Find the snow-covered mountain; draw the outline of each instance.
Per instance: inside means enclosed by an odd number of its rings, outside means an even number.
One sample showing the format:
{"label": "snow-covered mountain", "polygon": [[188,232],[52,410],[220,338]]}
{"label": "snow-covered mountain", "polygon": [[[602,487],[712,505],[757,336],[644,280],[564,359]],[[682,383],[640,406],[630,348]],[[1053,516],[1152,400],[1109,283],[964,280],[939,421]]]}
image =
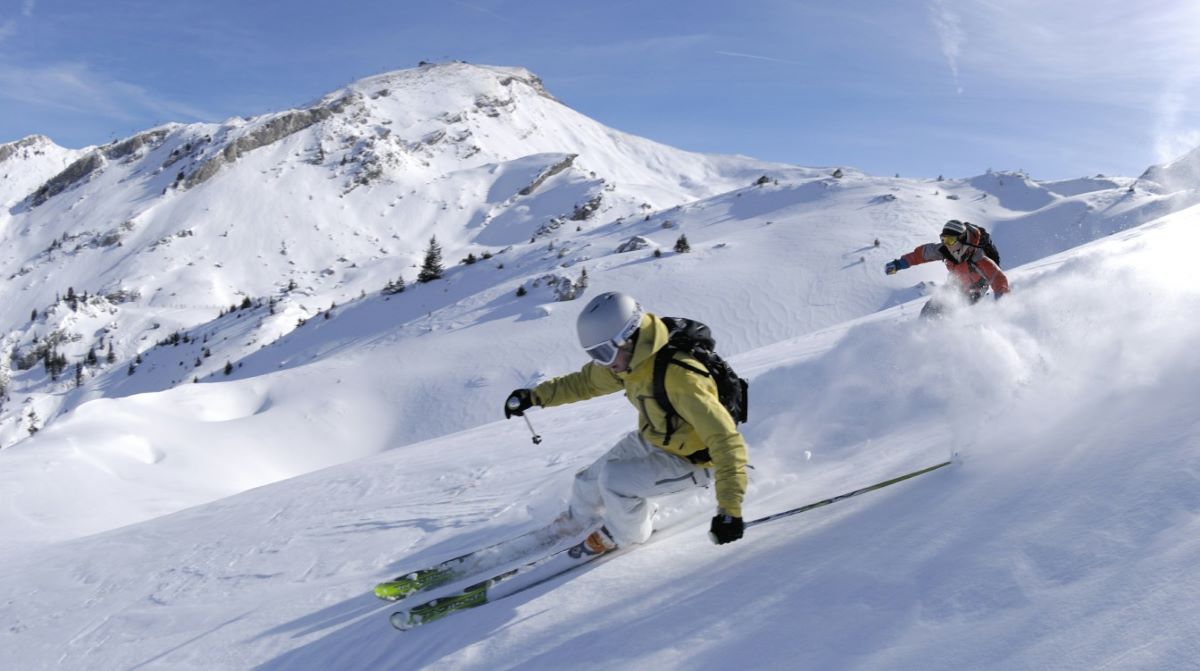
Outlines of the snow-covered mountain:
{"label": "snow-covered mountain", "polygon": [[[216,372],[292,330],[299,320],[377,292],[396,277],[412,283],[429,238],[436,234],[451,264],[468,255],[487,256],[556,240],[560,230],[575,232],[729,191],[774,169],[802,176],[813,171],[769,165],[745,158],[694,155],[606,128],[553,100],[531,73],[521,69],[449,64],[387,74],[361,81],[300,109],[219,124],[168,125],[104,146],[69,153],[38,137],[5,146],[2,155],[8,174],[1,193],[10,204],[0,219],[5,310],[0,322],[7,350],[33,373],[15,373],[10,396],[61,395],[76,382],[68,369],[56,385],[35,362],[51,347],[73,365],[94,348],[117,372],[180,329],[219,330],[218,314],[249,299],[259,305],[274,297],[276,315],[233,347],[207,346],[199,366],[189,357],[184,368],[152,375],[145,368],[123,385],[114,380],[92,382],[101,395],[159,390]],[[421,303],[425,314],[453,301],[426,292]],[[2,442],[10,445],[17,436],[10,402]],[[44,421],[59,413],[57,402],[38,410]],[[85,379],[103,378],[104,365],[86,369]],[[510,270],[492,276],[527,281]],[[560,264],[546,261],[537,270],[549,272]]]}
{"label": "snow-covered mountain", "polygon": [[[529,71],[451,63],[365,79],[297,110],[209,125],[166,125],[102,147],[66,150],[41,137],[1,146],[1,216],[6,398],[0,414],[0,554],[12,569],[0,582],[0,598],[12,611],[0,665],[15,668],[224,668],[729,667],[755,645],[749,668],[789,667],[797,659],[817,668],[1039,668],[1071,663],[1048,645],[1056,634],[1090,607],[1101,612],[1068,641],[1116,669],[1137,636],[1167,636],[1129,659],[1165,662],[1186,658],[1173,637],[1190,633],[1188,611],[1143,581],[1124,589],[1120,607],[1180,612],[1181,621],[1153,618],[1113,636],[1105,602],[1113,580],[1141,561],[1128,549],[1156,542],[1146,561],[1176,576],[1198,550],[1186,532],[1198,507],[1186,480],[1196,433],[1188,418],[1195,295],[1182,275],[1196,220],[1196,191],[1168,165],[1136,178],[1096,177],[1045,183],[1017,171],[946,180],[873,177],[849,168],[803,168],[684,152],[608,129],[556,102]],[[692,525],[712,507],[702,492],[663,509],[664,539],[567,583],[553,583],[507,605],[399,638],[367,591],[376,580],[538,524],[557,512],[573,471],[602,452],[631,420],[620,399],[532,414],[546,443],[532,447],[524,424],[495,422],[508,390],[582,365],[572,326],[581,303],[562,299],[613,289],[631,292],[655,313],[693,316],[712,324],[721,348],[753,381],[754,516],[868,484],[959,449],[965,464],[935,482],[865,500],[716,551]],[[1012,298],[937,325],[909,320],[946,273],[935,263],[885,277],[882,263],[930,239],[951,216],[982,224],[994,233],[1015,288]],[[446,277],[418,286],[415,267],[434,234],[446,250]],[[54,381],[36,360],[39,349],[61,352],[69,367]],[[1163,461],[1144,464],[1125,452],[1134,439],[1151,442]],[[77,389],[72,366],[96,353]],[[1167,503],[1139,496],[1141,489],[1167,491]],[[407,291],[380,293],[400,276]],[[682,234],[692,251],[672,251]],[[1165,509],[1162,525],[1142,522]]]}

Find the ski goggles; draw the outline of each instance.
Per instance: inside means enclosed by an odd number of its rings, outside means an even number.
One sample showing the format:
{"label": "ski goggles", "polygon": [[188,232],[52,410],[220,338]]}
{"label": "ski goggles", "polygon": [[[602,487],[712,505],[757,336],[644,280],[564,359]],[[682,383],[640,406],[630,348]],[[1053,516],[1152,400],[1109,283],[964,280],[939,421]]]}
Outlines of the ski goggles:
{"label": "ski goggles", "polygon": [[610,340],[586,349],[586,353],[595,361],[603,365],[608,366],[612,364],[619,354],[621,345]]}
{"label": "ski goggles", "polygon": [[640,327],[643,314],[640,307],[626,323],[616,337],[598,344],[585,348],[585,352],[595,361],[606,366],[611,365],[616,359],[622,346],[629,342]]}
{"label": "ski goggles", "polygon": [[948,246],[952,246],[958,243],[959,239],[959,235],[949,234],[942,234],[941,239],[943,243]]}

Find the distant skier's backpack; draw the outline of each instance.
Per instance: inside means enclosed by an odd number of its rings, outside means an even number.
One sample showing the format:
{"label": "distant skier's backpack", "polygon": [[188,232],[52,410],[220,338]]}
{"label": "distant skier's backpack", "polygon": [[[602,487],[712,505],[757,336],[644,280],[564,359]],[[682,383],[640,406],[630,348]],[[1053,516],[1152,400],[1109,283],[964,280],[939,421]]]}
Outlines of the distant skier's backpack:
{"label": "distant skier's backpack", "polygon": [[[653,394],[657,403],[667,413],[667,429],[663,445],[668,444],[677,427],[678,414],[666,394],[665,379],[668,364],[675,364],[712,378],[716,384],[720,403],[724,406],[736,424],[745,422],[748,418],[748,382],[737,375],[727,362],[714,351],[716,343],[708,326],[700,322],[684,318],[661,318],[670,333],[668,343],[656,353],[653,374]],[[698,369],[686,363],[674,359],[675,352],[683,352],[693,357],[704,366],[705,370]]]}
{"label": "distant skier's backpack", "polygon": [[1000,264],[1000,254],[989,233],[984,227],[972,224],[968,222],[964,222],[967,230],[967,245],[983,250],[984,254],[999,266]]}

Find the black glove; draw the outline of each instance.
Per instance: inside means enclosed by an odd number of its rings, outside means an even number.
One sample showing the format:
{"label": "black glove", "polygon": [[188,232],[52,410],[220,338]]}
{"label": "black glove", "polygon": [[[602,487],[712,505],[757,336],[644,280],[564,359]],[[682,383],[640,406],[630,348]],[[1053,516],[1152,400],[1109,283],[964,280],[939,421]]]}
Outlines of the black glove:
{"label": "black glove", "polygon": [[743,537],[744,527],[744,523],[742,518],[720,513],[713,517],[710,529],[709,536],[714,543],[719,545],[735,541]]}
{"label": "black glove", "polygon": [[523,416],[524,411],[528,410],[535,405],[531,389],[517,389],[510,394],[506,401],[504,410],[506,419],[515,416]]}

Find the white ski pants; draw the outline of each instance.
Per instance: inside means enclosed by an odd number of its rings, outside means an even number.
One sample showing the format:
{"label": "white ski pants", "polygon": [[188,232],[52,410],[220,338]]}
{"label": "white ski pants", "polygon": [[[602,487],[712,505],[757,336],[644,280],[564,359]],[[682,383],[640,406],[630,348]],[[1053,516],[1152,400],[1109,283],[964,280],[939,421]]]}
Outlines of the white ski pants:
{"label": "white ski pants", "polygon": [[602,519],[614,541],[619,545],[643,543],[652,533],[652,517],[656,508],[647,498],[680,492],[695,486],[708,486],[712,477],[707,470],[646,443],[637,431],[627,434],[599,459],[576,474],[570,506],[574,519]]}

